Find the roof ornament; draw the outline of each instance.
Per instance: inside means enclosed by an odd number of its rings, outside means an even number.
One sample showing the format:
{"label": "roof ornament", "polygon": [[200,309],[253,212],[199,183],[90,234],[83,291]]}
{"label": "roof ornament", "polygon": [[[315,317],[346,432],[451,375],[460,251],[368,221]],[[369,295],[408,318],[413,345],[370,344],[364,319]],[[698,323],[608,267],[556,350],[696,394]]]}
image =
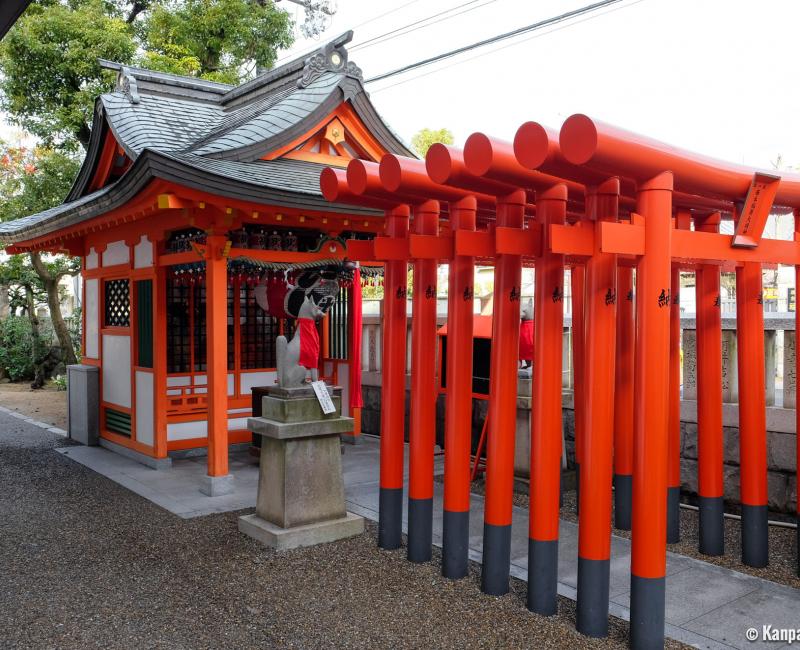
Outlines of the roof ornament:
{"label": "roof ornament", "polygon": [[301,76],[296,83],[299,88],[306,88],[316,79],[325,72],[334,72],[358,79],[363,81],[363,74],[360,68],[353,63],[348,61],[348,54],[346,49],[340,45],[336,46],[334,41],[327,44],[304,61],[305,65]]}
{"label": "roof ornament", "polygon": [[140,97],[138,91],[138,87],[136,78],[128,68],[123,65],[119,70],[116,81],[116,90],[123,92],[128,98],[132,104],[136,104],[140,103]]}

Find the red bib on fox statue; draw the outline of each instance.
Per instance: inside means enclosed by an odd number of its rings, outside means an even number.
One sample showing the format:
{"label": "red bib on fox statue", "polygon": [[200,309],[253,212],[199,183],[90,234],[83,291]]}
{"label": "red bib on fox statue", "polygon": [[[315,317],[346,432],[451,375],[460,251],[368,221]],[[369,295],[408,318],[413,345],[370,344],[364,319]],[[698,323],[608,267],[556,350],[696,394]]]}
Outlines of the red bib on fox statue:
{"label": "red bib on fox statue", "polygon": [[307,369],[317,368],[319,363],[320,347],[320,343],[318,331],[316,323],[313,319],[307,318],[300,318],[296,321],[300,336],[300,347],[299,364]]}

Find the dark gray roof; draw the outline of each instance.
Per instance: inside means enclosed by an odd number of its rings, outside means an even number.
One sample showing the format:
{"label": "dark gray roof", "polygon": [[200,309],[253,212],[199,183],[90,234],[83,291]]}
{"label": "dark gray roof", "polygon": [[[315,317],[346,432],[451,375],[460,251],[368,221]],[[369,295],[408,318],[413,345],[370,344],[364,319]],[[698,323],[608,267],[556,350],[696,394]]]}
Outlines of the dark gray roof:
{"label": "dark gray roof", "polygon": [[[293,142],[347,100],[385,150],[407,156],[414,155],[380,118],[363,88],[360,69],[348,60],[344,45],[353,37],[350,31],[306,57],[288,63],[237,87],[208,81],[134,68],[102,60],[101,65],[117,72],[117,89],[97,99],[92,136],[84,163],[64,205],[11,222],[0,223],[0,241],[7,243],[23,242],[100,215],[127,202],[152,179],[159,178],[226,197],[279,206],[361,213],[374,212],[329,204],[322,198],[319,186],[320,164],[286,159],[263,161],[261,157]],[[89,195],[88,188],[96,169],[106,134],[110,131],[133,163],[119,180]]]}
{"label": "dark gray roof", "polygon": [[31,0],[3,0],[0,4],[0,39],[4,36],[31,2]]}

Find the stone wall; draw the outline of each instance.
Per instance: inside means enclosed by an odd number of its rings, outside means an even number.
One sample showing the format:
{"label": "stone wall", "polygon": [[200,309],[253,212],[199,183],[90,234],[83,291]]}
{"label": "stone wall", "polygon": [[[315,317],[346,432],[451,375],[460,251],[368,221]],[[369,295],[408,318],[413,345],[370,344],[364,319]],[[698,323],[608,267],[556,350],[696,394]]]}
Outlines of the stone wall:
{"label": "stone wall", "polygon": [[[768,506],[777,511],[795,512],[797,496],[795,433],[782,431],[768,431]],[[697,423],[692,421],[681,421],[681,465],[682,491],[695,495],[697,488]],[[734,426],[724,426],[724,495],[726,500],[739,503],[739,453],[738,428]],[[375,435],[380,435],[380,386],[363,385],[364,409],[362,413],[362,432]],[[571,392],[564,392],[563,422],[567,455],[569,466],[574,467],[574,415]],[[485,400],[474,400],[472,422],[474,450],[480,435],[488,404]],[[444,416],[444,396],[440,395],[437,405],[437,443],[443,446]],[[769,409],[768,425],[771,421],[780,425],[783,409]],[[735,405],[725,405],[725,421],[729,422],[735,415]],[[693,419],[692,403],[683,402],[686,418]],[[407,439],[409,402],[407,391],[406,410],[406,435]]]}

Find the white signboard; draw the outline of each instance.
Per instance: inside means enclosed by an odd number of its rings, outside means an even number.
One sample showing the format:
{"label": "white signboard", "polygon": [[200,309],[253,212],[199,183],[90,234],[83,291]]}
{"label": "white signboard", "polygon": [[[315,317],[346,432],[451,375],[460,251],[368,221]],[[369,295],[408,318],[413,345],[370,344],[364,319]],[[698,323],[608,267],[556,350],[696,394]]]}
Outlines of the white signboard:
{"label": "white signboard", "polygon": [[320,380],[311,383],[322,410],[324,414],[329,414],[334,413],[336,409],[328,391],[324,381]]}

